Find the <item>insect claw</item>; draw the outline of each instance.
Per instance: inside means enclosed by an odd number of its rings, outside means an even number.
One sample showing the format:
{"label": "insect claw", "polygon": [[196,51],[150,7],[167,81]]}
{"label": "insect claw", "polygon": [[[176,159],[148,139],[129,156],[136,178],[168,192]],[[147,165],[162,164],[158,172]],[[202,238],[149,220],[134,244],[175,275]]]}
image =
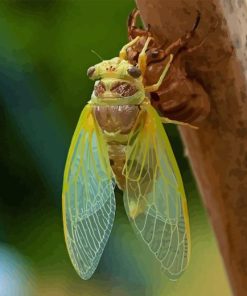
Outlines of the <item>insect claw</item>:
{"label": "insect claw", "polygon": [[95,50],[91,49],[91,52],[97,56],[102,62],[103,60],[103,59]]}
{"label": "insect claw", "polygon": [[136,28],[135,23],[136,25],[136,20],[138,16],[139,15],[140,15],[139,11],[136,7],[134,10],[133,8],[133,11],[129,14],[127,23],[128,25],[128,31],[130,32],[132,28]]}
{"label": "insect claw", "polygon": [[201,14],[199,10],[197,10],[197,16],[193,27],[191,31],[192,32],[194,33],[198,26],[200,22],[201,18]]}

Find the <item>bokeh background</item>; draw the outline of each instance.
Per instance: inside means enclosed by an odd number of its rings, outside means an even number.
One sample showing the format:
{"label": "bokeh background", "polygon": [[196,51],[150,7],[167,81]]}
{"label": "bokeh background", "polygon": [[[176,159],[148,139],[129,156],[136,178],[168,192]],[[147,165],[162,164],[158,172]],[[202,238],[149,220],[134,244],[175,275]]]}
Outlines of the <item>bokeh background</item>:
{"label": "bokeh background", "polygon": [[54,0],[42,1],[0,0],[0,124],[1,128],[0,147],[1,178],[0,195],[0,296],[36,296],[40,295],[53,296],[78,296],[110,295],[117,296],[135,296],[146,295],[150,296],[177,295],[192,296],[215,295],[230,295],[230,290],[216,242],[191,173],[176,127],[168,127],[167,131],[180,167],[188,198],[192,236],[192,257],[190,267],[177,282],[170,282],[160,271],[159,266],[142,244],[135,237],[125,214],[121,196],[121,192],[117,192],[117,213],[113,230],[99,266],[93,278],[88,281],[81,280],[74,271],[67,253],[63,236],[61,212],[61,191],[64,165],[72,134],[83,106],[89,100],[93,85],[85,75],[88,67],[99,62],[98,58],[90,52],[95,49],[105,60],[114,57],[127,39],[126,24],[127,15],[135,6],[134,0]]}

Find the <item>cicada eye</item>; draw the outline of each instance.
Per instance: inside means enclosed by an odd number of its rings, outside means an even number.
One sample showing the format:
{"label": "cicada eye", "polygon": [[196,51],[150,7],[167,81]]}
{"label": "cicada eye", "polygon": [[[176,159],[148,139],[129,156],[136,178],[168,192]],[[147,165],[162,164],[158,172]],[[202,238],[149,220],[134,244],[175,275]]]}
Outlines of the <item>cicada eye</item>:
{"label": "cicada eye", "polygon": [[100,82],[96,84],[94,88],[95,95],[98,97],[100,97],[106,90],[104,83],[102,81],[98,81]]}
{"label": "cicada eye", "polygon": [[89,68],[88,67],[87,73],[87,75],[90,79],[95,71],[95,67],[93,66]]}
{"label": "cicada eye", "polygon": [[138,68],[134,66],[132,67],[127,70],[128,74],[134,78],[137,78],[141,76],[141,70]]}

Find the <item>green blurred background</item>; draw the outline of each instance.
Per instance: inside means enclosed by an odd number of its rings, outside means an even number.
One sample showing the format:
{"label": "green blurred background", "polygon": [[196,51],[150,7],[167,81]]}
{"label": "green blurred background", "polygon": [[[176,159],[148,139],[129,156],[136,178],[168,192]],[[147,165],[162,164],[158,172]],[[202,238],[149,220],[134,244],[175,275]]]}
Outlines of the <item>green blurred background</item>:
{"label": "green blurred background", "polygon": [[83,106],[89,100],[93,85],[85,75],[88,67],[99,62],[98,58],[90,52],[92,48],[105,59],[113,58],[127,39],[126,26],[127,15],[135,6],[134,0],[97,0],[58,0],[40,1],[0,0],[0,120],[1,124],[0,153],[1,168],[0,221],[0,296],[59,295],[83,295],[87,296],[102,295],[124,296],[197,295],[230,295],[229,287],[215,240],[193,180],[176,127],[169,127],[167,130],[182,173],[188,198],[192,235],[192,257],[190,267],[177,282],[170,282],[160,271],[159,266],[142,244],[136,239],[125,215],[120,192],[117,193],[117,214],[113,230],[99,266],[93,278],[87,282],[80,279],[75,272],[70,262],[64,243],[61,214],[61,190],[64,165],[72,134]]}

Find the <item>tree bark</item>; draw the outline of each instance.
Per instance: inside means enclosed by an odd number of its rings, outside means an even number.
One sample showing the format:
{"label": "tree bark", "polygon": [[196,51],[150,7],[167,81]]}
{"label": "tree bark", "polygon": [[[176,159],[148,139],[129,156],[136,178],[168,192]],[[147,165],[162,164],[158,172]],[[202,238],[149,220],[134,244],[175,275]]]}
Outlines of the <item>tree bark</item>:
{"label": "tree bark", "polygon": [[[247,9],[244,1],[218,0],[207,1],[203,0],[135,0],[145,24],[150,24],[153,31],[161,40],[172,42],[189,30],[194,21],[198,9],[201,14],[201,21],[193,43],[195,44],[207,37],[203,45],[191,55],[187,55],[186,68],[188,75],[201,83],[209,96],[211,105],[211,112],[207,119],[200,124],[200,129],[196,131],[188,128],[180,128],[181,133],[191,165],[205,205],[208,211],[219,245],[231,283],[234,295],[246,295],[247,287],[247,139],[247,103],[246,98],[247,56],[246,52],[247,44]],[[214,26],[218,22],[217,28],[212,32],[208,33]],[[232,46],[236,49],[232,52]]]}

